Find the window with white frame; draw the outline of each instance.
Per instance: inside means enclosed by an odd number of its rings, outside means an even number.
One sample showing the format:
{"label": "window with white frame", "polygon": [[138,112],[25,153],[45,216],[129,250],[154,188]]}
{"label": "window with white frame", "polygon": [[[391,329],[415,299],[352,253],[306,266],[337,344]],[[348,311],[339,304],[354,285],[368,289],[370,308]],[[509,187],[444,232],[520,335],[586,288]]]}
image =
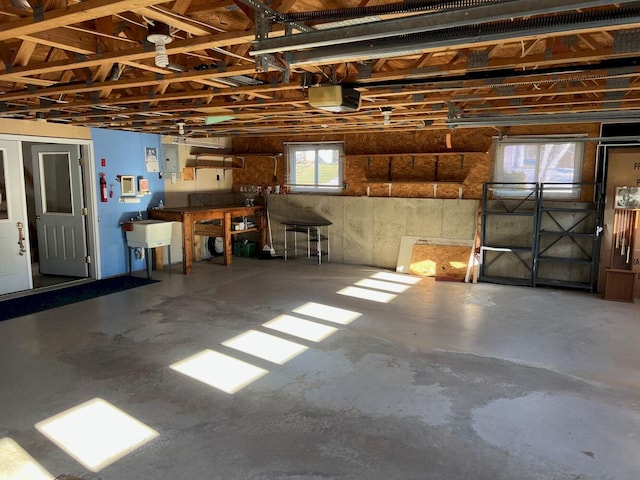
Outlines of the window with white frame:
{"label": "window with white frame", "polygon": [[[496,182],[527,184],[524,189],[532,187],[534,183],[556,184],[545,186],[545,196],[552,196],[558,198],[574,198],[579,197],[580,191],[578,187],[570,185],[581,182],[582,176],[583,152],[583,143],[579,141],[568,141],[566,137],[556,140],[548,139],[537,141],[532,137],[521,137],[498,142],[496,150],[494,180]],[[511,196],[518,196],[518,190],[516,186],[511,187],[503,186],[496,193]]]}
{"label": "window with white frame", "polygon": [[320,142],[316,143],[285,143],[288,167],[289,187],[290,191],[295,192],[338,193],[343,189],[343,169],[344,147],[343,142]]}

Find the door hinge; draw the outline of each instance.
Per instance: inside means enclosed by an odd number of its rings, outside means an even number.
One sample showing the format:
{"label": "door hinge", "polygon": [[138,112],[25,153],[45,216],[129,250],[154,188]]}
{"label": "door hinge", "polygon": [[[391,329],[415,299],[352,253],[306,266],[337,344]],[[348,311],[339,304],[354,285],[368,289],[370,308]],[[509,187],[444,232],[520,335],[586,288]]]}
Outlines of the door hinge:
{"label": "door hinge", "polygon": [[87,264],[91,264],[91,258],[89,255],[85,257],[85,261]]}
{"label": "door hinge", "polygon": [[88,211],[87,207],[83,207],[82,210],[82,215],[86,216],[88,215]]}
{"label": "door hinge", "polygon": [[80,157],[79,160],[79,166],[84,168],[85,164],[84,158]]}

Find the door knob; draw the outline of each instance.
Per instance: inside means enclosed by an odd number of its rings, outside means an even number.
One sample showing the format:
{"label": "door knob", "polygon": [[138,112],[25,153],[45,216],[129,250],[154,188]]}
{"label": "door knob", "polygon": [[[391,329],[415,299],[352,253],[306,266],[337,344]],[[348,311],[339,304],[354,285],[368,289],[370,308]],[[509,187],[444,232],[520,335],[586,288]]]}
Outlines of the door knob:
{"label": "door knob", "polygon": [[40,220],[41,218],[40,214],[39,216],[38,214],[35,218],[37,219],[35,220]]}

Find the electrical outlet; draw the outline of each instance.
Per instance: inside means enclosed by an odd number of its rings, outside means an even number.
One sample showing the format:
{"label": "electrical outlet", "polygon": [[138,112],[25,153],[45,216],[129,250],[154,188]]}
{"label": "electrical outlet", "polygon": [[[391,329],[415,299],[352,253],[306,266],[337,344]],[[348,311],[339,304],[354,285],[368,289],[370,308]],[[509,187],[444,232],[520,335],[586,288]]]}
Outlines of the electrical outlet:
{"label": "electrical outlet", "polygon": [[176,183],[177,177],[177,173],[173,172],[171,174],[171,183],[174,184]]}

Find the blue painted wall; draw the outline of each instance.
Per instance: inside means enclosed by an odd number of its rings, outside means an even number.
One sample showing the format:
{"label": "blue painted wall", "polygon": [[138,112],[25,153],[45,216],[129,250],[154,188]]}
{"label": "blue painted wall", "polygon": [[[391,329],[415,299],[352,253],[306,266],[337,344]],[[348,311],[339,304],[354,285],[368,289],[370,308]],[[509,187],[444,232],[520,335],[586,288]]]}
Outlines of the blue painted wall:
{"label": "blue painted wall", "polygon": [[[161,137],[156,135],[98,129],[91,129],[94,148],[96,176],[96,182],[99,182],[100,172],[106,175],[108,189],[113,185],[113,195],[106,203],[100,201],[99,183],[96,187],[98,191],[98,207],[100,251],[103,278],[121,274],[128,272],[127,258],[129,249],[126,245],[125,235],[121,228],[120,223],[138,215],[141,210],[144,219],[148,218],[147,209],[158,205],[161,199],[164,203],[164,181],[157,172],[147,172],[145,158],[146,147],[155,148],[159,159],[161,159]],[[116,179],[118,175],[132,175],[137,179],[140,175],[149,181],[149,190],[153,194],[140,197],[140,203],[119,203],[121,191],[120,184]],[[144,261],[133,259],[132,267],[133,271],[145,269]],[[102,159],[106,161],[106,166],[102,167]]]}

